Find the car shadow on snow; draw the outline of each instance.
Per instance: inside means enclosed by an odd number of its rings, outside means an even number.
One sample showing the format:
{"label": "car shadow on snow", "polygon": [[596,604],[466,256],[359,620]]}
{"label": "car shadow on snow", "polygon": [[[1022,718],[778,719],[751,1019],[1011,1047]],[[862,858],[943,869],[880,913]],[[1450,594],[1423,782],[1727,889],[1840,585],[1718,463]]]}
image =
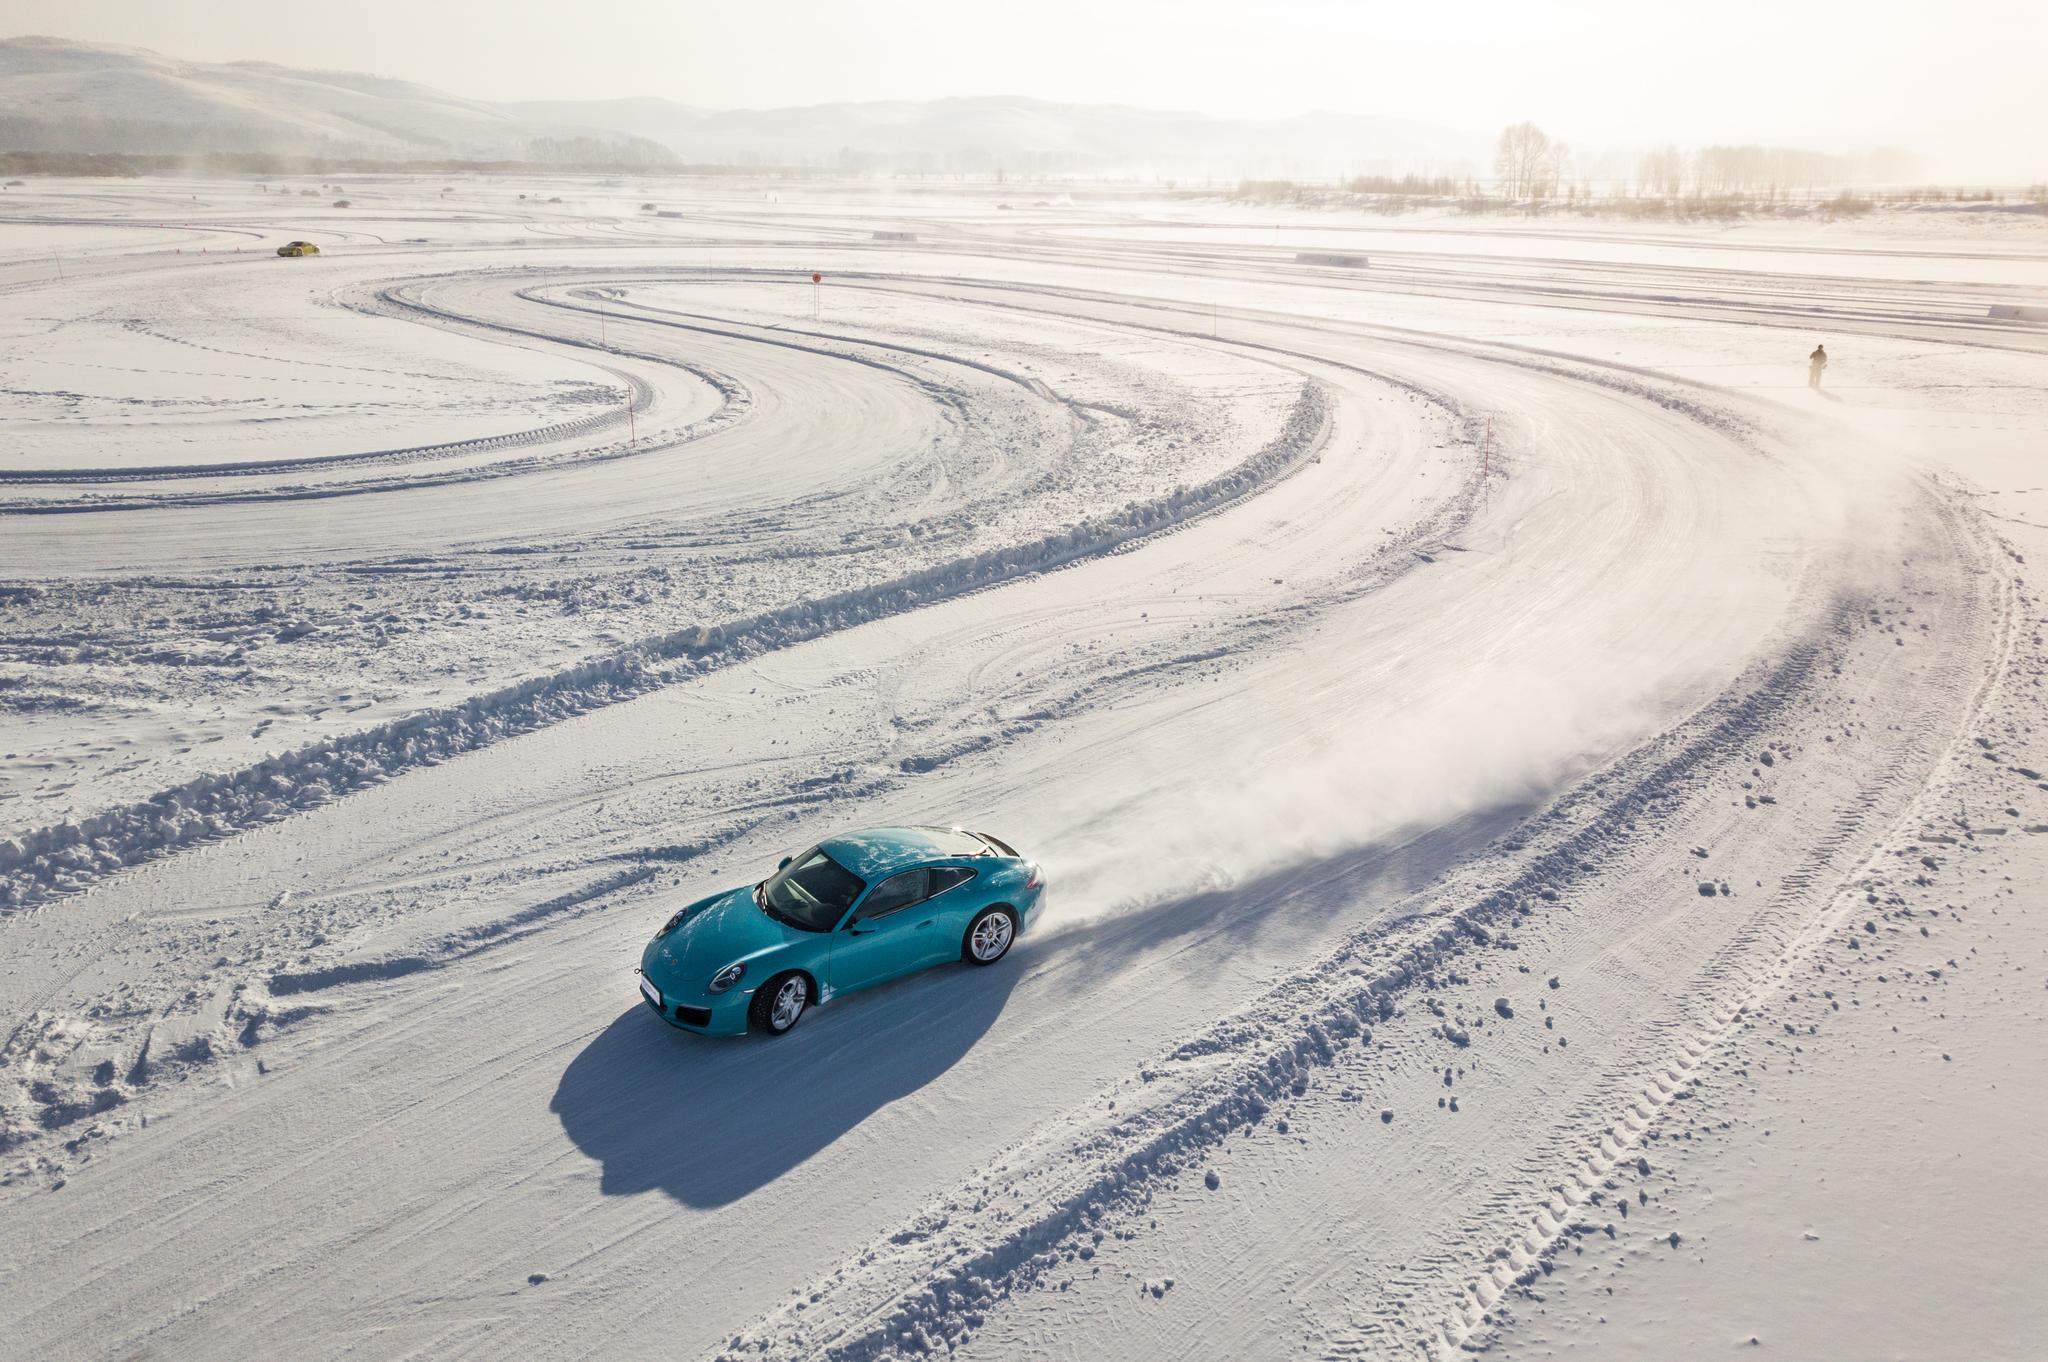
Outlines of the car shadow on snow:
{"label": "car shadow on snow", "polygon": [[688,1205],[711,1209],[737,1201],[833,1145],[882,1108],[922,1089],[972,1051],[997,1023],[1017,986],[1056,993],[1074,1015],[1085,1015],[1131,969],[1154,970],[1170,989],[1193,984],[1195,997],[1208,976],[1238,972],[1248,957],[1268,956],[1274,969],[1291,968],[1300,952],[1328,949],[1332,926],[1354,931],[1532,812],[1529,802],[1501,802],[1417,835],[1305,858],[1239,882],[1114,908],[1103,914],[1035,923],[1005,960],[986,970],[951,964],[837,1001],[808,1016],[786,1037],[707,1038],[674,1030],[636,1003],[598,1034],[564,1071],[551,1106],[576,1147],[600,1162],[606,1195],[660,1190]]}
{"label": "car shadow on snow", "polygon": [[637,1003],[611,1023],[568,1064],[550,1106],[577,1147],[602,1165],[601,1188],[609,1196],[659,1190],[691,1207],[726,1206],[781,1176],[839,1140],[877,1110],[921,1089],[968,1053],[997,1020],[1024,968],[1015,955],[991,967],[945,966],[820,1007],[786,1037],[709,1038],[674,1030]]}

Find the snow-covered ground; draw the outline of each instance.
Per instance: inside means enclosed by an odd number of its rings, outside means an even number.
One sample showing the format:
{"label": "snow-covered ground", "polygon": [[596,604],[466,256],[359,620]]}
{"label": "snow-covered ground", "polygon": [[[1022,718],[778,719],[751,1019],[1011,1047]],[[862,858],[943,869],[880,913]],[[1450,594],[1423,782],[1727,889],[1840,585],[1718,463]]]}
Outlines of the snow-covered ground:
{"label": "snow-covered ground", "polygon": [[[0,209],[0,1191],[0,1357],[663,1355],[1072,1357],[1683,1356],[1749,1344],[1797,1355],[2028,1357],[2047,1257],[2013,1212],[2038,1196],[2048,810],[2033,553],[2048,551],[2048,327],[1989,317],[1993,305],[2048,302],[2048,220],[1978,213],[1714,227],[1348,215],[987,187],[376,178],[300,183],[32,181]],[[832,828],[929,819],[987,825],[1046,863],[1049,912],[995,971],[939,971],[823,1008],[784,1042],[710,1042],[666,1030],[638,1006],[629,970],[662,916]],[[1818,395],[1803,380],[1816,340],[1834,357]]]}

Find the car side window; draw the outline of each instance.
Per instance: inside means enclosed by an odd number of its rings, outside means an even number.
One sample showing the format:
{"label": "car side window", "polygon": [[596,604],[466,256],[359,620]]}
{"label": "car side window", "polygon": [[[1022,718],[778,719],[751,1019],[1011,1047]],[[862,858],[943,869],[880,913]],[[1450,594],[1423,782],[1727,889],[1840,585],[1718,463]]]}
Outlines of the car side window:
{"label": "car side window", "polygon": [[876,886],[860,909],[859,916],[862,920],[871,920],[887,916],[924,900],[930,896],[930,872],[925,867],[891,876]]}
{"label": "car side window", "polygon": [[934,897],[975,878],[976,871],[963,867],[938,867],[931,870],[931,882],[929,896]]}

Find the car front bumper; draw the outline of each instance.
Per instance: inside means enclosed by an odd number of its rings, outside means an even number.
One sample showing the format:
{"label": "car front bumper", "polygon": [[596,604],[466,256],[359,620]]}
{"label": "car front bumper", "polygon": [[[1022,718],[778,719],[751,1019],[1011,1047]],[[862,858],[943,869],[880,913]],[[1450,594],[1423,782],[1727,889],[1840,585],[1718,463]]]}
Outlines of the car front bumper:
{"label": "car front bumper", "polygon": [[672,996],[662,991],[657,982],[643,972],[635,971],[642,1002],[673,1027],[701,1034],[719,1036],[736,1036],[746,1034],[747,1014],[753,989],[736,989],[722,995],[692,997]]}

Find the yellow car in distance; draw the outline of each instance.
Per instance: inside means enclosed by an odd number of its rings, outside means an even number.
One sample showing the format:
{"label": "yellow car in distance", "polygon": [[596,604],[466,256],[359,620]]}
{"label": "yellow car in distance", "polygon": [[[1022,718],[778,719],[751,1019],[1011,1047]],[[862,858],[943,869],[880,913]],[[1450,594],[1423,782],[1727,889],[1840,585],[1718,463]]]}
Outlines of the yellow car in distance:
{"label": "yellow car in distance", "polygon": [[315,244],[305,241],[293,241],[277,249],[277,254],[282,257],[298,257],[319,255],[319,248]]}

